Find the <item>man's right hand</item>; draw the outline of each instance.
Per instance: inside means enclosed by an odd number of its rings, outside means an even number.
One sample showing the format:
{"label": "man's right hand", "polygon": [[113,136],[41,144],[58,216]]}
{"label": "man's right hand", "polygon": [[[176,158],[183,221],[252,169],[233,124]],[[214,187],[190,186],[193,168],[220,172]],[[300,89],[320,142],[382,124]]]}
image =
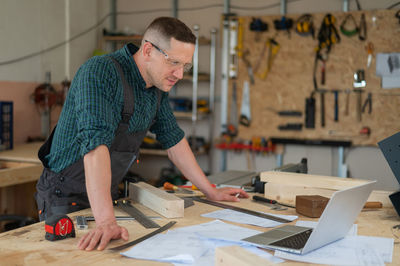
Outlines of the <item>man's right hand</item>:
{"label": "man's right hand", "polygon": [[105,223],[97,225],[96,224],[96,228],[95,228],[81,238],[78,244],[78,248],[82,250],[92,251],[97,245],[97,250],[104,250],[108,243],[113,239],[119,239],[121,238],[126,241],[129,239],[129,234],[126,228],[118,225],[115,220],[114,222]]}

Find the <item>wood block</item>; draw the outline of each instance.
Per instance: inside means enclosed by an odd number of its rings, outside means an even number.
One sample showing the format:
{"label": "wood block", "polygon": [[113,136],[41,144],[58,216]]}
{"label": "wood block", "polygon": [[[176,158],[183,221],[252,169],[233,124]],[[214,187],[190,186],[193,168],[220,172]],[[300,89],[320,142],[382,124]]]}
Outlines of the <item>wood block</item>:
{"label": "wood block", "polygon": [[221,247],[216,248],[215,257],[215,266],[244,266],[265,265],[276,265],[274,263],[251,252],[250,252],[243,248],[238,246],[227,246]]}
{"label": "wood block", "polygon": [[317,195],[297,195],[296,198],[296,212],[305,216],[313,218],[319,218],[324,210],[329,200],[329,198]]}
{"label": "wood block", "polygon": [[163,216],[167,218],[175,218],[184,217],[184,200],[148,184],[143,182],[137,183],[130,183],[129,188],[129,198],[136,202],[140,203],[145,206],[153,210]]}

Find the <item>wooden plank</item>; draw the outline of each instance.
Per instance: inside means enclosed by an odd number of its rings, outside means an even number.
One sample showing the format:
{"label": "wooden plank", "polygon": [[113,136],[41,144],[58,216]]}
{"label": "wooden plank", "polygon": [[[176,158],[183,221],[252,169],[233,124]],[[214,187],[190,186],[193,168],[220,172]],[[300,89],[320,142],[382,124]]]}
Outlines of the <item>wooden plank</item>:
{"label": "wooden plank", "polygon": [[265,265],[276,265],[274,263],[251,252],[250,252],[243,248],[239,246],[227,246],[221,247],[216,248],[215,257],[215,266],[244,266]]}
{"label": "wooden plank", "polygon": [[154,187],[148,184],[143,182],[137,183],[131,183],[129,186],[129,197],[134,201],[140,203],[145,206],[151,209],[167,218],[175,218],[184,217],[184,201],[176,196]]}
{"label": "wooden plank", "polygon": [[264,182],[272,183],[293,185],[327,189],[339,190],[363,184],[364,184],[370,181],[365,180],[350,178],[344,178],[328,176],[316,175],[305,174],[284,172],[270,171],[260,173],[260,180]]}
{"label": "wooden plank", "polygon": [[[265,183],[265,197],[271,199],[277,200],[278,202],[295,206],[295,200],[297,195],[318,195],[330,198],[337,189],[321,188],[305,185],[296,185],[272,183]],[[373,202],[377,201],[382,203],[383,207],[391,207],[392,205],[388,197],[392,192],[388,191],[373,191],[367,200]]]}
{"label": "wooden plank", "polygon": [[0,160],[5,161],[16,161],[23,162],[40,163],[40,161],[38,157],[38,151],[40,147],[43,143],[41,142],[35,142],[31,143],[15,145],[14,149],[10,150],[2,151],[0,153]]}
{"label": "wooden plank", "polygon": [[42,172],[43,166],[39,164],[27,163],[5,162],[0,162],[0,165],[5,168],[0,170],[0,187],[4,187],[14,185],[21,184],[38,180]]}

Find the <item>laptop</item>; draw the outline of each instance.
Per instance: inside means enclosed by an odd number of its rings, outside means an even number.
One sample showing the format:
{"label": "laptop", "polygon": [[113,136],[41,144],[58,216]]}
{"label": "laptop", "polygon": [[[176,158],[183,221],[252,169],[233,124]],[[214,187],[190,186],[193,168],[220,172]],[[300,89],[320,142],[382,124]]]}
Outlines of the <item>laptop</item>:
{"label": "laptop", "polygon": [[346,236],[363,207],[369,196],[376,181],[372,181],[358,186],[335,192],[332,196],[314,229],[306,227],[287,225],[259,234],[243,239],[242,240],[263,248],[274,249],[285,251],[298,254],[304,254],[340,239]]}

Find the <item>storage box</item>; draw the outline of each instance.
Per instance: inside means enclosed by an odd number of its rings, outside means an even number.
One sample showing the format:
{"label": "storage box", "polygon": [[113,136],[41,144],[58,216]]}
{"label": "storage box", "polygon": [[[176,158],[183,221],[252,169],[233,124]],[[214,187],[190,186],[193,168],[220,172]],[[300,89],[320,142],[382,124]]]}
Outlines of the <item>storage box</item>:
{"label": "storage box", "polygon": [[0,150],[14,149],[13,148],[13,102],[0,101]]}
{"label": "storage box", "polygon": [[329,198],[317,195],[300,195],[296,196],[296,212],[305,216],[313,218],[319,218],[324,210],[329,200]]}

